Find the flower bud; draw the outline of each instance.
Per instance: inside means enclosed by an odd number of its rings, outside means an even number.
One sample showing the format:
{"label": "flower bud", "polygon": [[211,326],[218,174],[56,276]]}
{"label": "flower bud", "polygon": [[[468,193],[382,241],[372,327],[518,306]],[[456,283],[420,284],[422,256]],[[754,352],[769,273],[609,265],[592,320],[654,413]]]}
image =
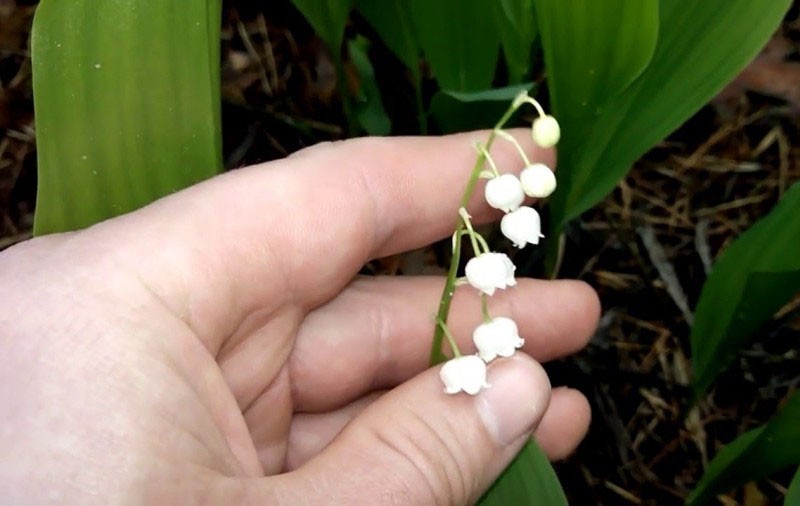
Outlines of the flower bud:
{"label": "flower bud", "polygon": [[515,210],[521,205],[525,198],[525,195],[520,180],[514,174],[504,174],[487,181],[485,189],[485,198],[491,207],[508,212]]}
{"label": "flower bud", "polygon": [[445,392],[448,394],[455,394],[461,391],[471,395],[475,395],[482,389],[490,386],[487,382],[487,369],[486,365],[482,359],[475,355],[471,355],[454,358],[446,362],[440,370],[440,377],[445,386]]}
{"label": "flower bud", "polygon": [[526,206],[507,214],[502,218],[500,226],[502,234],[513,242],[518,248],[522,248],[527,244],[538,244],[541,237],[545,237],[541,234],[541,228],[540,217],[538,213],[535,209]]}
{"label": "flower bud", "polygon": [[495,317],[490,322],[479,325],[475,330],[473,334],[473,340],[478,350],[479,357],[487,363],[499,356],[504,357],[509,357],[513,355],[516,349],[521,347],[525,342],[519,335],[518,328],[514,321],[509,318],[503,317]]}
{"label": "flower bud", "polygon": [[548,148],[557,144],[560,139],[560,127],[556,119],[550,115],[538,117],[532,124],[532,136],[534,141],[540,146],[544,148]]}
{"label": "flower bud", "polygon": [[517,284],[514,275],[515,267],[506,254],[491,252],[479,255],[470,259],[465,268],[465,275],[469,284],[487,295],[493,295],[496,289],[504,289],[509,286],[513,286]]}
{"label": "flower bud", "polygon": [[556,188],[556,179],[552,170],[546,165],[540,163],[536,163],[524,168],[520,175],[520,179],[523,190],[525,194],[531,197],[542,198],[548,197]]}

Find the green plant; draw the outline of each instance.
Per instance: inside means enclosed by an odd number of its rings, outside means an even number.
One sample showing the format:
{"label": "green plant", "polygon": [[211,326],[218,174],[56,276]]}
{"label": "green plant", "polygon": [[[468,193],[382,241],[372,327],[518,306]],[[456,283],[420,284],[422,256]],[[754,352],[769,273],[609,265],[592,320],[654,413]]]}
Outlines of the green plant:
{"label": "green plant", "polygon": [[724,369],[758,329],[763,325],[800,290],[800,218],[800,183],[795,183],[770,213],[745,232],[725,250],[716,263],[704,286],[696,308],[695,318],[691,333],[692,357],[694,370],[693,387],[697,397],[710,386],[716,376]]}
{"label": "green plant", "polygon": [[[700,396],[760,327],[765,323],[800,290],[800,218],[800,183],[795,183],[771,212],[756,223],[723,252],[705,283],[697,306],[691,334],[692,356],[694,371],[693,386],[696,398]],[[721,450],[711,463],[688,501],[690,505],[707,504],[717,492],[723,492],[751,480],[763,477],[788,466],[800,464],[800,395],[796,391],[781,412],[769,422],[740,436]]]}
{"label": "green plant", "polygon": [[[131,2],[97,2],[92,0],[44,1],[37,7],[32,36],[33,68],[39,166],[39,181],[34,233],[41,234],[78,229],[131,210],[218,173],[222,168],[219,49],[221,0],[192,1],[180,4],[150,0]],[[114,23],[100,22],[113,18]]]}
{"label": "green plant", "polygon": [[[536,4],[553,109],[563,124],[564,133],[558,166],[564,173],[559,191],[551,201],[551,230],[557,230],[608,194],[638,158],[706,103],[752,59],[780,23],[792,1],[717,0],[689,2],[674,0],[638,2],[612,1],[599,4],[586,0],[536,0]],[[557,252],[554,244],[550,254],[550,266],[557,264]],[[617,27],[631,26],[617,39]]]}
{"label": "green plant", "polygon": [[[535,0],[552,103],[565,131],[559,155],[560,189],[551,200],[551,230],[558,230],[609,193],[638,157],[685,120],[724,86],[762,47],[782,19],[791,2],[717,1],[695,2],[668,0],[641,2],[610,1],[601,4],[584,0]],[[746,233],[722,255],[703,289],[691,335],[695,396],[700,396],[735,354],[766,321],[800,289],[799,241],[800,186],[795,184],[772,213]],[[771,438],[800,448],[793,407],[789,407],[771,423],[734,441],[712,463],[688,503],[704,505],[713,494],[799,461],[795,451],[769,452]],[[549,266],[556,271],[563,243],[553,242],[549,254]]]}
{"label": "green plant", "polygon": [[[476,257],[471,260],[477,260],[481,251],[486,255],[497,255],[490,252],[484,240],[474,232],[465,209],[474,191],[477,182],[484,172],[486,163],[495,171],[490,177],[496,178],[500,176],[488,153],[492,145],[498,138],[504,136],[503,128],[527,97],[527,92],[521,91],[495,125],[484,144],[479,146],[479,153],[470,174],[461,199],[461,205],[453,239],[453,250],[447,277],[436,317],[438,323],[432,341],[430,364],[434,365],[446,361],[442,348],[443,337],[448,337],[452,350],[457,358],[460,354],[446,327],[451,302],[455,291],[462,250],[462,235],[469,234]],[[481,505],[498,504],[535,504],[545,499],[548,505],[567,504],[566,498],[554,471],[544,454],[533,441],[529,440],[522,450],[480,501]],[[484,323],[493,321],[488,313],[486,293],[492,294],[494,290],[494,286],[482,295]],[[519,199],[510,207],[519,207],[524,197],[520,181],[518,190]],[[492,206],[508,211],[513,210],[491,202],[487,183],[487,198]],[[496,286],[501,289],[506,287],[505,274]],[[469,263],[465,269],[466,279],[470,279]],[[539,240],[539,230],[535,230],[535,243]],[[503,256],[507,264],[512,265],[507,257]],[[555,188],[554,183],[547,194]],[[525,159],[526,166],[531,164]]]}
{"label": "green plant", "polygon": [[[709,466],[705,474],[687,501],[687,506],[693,506],[709,503],[715,495],[752,480],[765,477],[781,469],[800,462],[800,393],[795,393],[787,402],[783,409],[767,424],[747,432],[722,449]],[[787,497],[786,505],[795,504],[788,501],[792,498]]]}
{"label": "green plant", "polygon": [[785,506],[792,506],[800,504],[800,468],[798,468],[791,482],[786,495],[784,503]]}

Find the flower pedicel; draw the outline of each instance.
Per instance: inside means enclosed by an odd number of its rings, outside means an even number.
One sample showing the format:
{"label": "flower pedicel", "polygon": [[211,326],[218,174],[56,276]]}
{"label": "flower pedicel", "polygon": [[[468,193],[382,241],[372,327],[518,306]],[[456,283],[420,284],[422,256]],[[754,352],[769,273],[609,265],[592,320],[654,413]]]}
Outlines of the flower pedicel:
{"label": "flower pedicel", "polygon": [[[442,361],[441,349],[442,341],[446,337],[454,357],[446,361],[439,372],[447,394],[466,393],[474,396],[481,390],[489,387],[486,364],[498,357],[510,357],[524,344],[516,324],[511,318],[489,315],[488,298],[498,290],[516,286],[515,267],[507,255],[491,251],[485,239],[475,231],[465,207],[471,197],[478,179],[488,179],[483,193],[489,206],[506,212],[500,226],[502,234],[520,249],[529,244],[537,244],[542,236],[540,216],[534,208],[522,205],[526,196],[540,198],[548,197],[556,189],[556,180],[552,170],[544,164],[531,162],[517,140],[502,129],[513,113],[524,104],[532,104],[540,115],[532,124],[531,133],[533,140],[540,146],[546,148],[554,146],[560,138],[560,128],[556,119],[545,113],[538,102],[523,92],[516,97],[511,106],[495,127],[485,144],[475,146],[479,154],[463,196],[453,242],[453,253],[448,278],[436,318],[437,326],[432,349],[432,361]],[[483,321],[473,332],[473,341],[478,351],[476,355],[462,355],[446,323],[451,300],[457,284],[469,284],[480,292]],[[510,173],[501,173],[488,151],[497,137],[512,143],[520,156],[523,168],[519,177]],[[469,237],[475,256],[468,261],[465,268],[465,278],[456,280],[457,267],[460,261],[462,239],[465,235]]]}

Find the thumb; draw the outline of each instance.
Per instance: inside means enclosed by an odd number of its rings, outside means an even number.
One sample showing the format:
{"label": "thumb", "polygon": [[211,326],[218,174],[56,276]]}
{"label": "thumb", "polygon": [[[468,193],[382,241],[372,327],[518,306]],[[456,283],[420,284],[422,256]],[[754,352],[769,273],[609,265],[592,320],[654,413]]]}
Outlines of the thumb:
{"label": "thumb", "polygon": [[426,371],[383,396],[352,421],[323,452],[294,472],[260,481],[258,495],[268,502],[292,504],[463,504],[475,502],[516,455],[540,421],[549,403],[551,385],[542,367],[527,355],[519,353],[512,358],[497,360],[489,366],[488,381],[492,386],[473,397],[465,394],[446,395],[438,375],[439,367]]}

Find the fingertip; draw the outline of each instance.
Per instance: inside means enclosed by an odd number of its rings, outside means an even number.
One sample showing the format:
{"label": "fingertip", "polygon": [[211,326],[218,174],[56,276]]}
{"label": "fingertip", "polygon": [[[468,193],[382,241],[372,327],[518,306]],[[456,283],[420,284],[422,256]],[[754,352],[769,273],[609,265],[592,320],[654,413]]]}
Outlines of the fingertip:
{"label": "fingertip", "polygon": [[602,311],[601,302],[598,294],[592,286],[582,280],[564,280],[574,292],[575,305],[573,312],[580,316],[580,320],[583,324],[578,330],[579,336],[583,338],[581,348],[587,344],[590,339],[594,334]]}
{"label": "fingertip", "polygon": [[512,305],[511,314],[518,315],[521,334],[526,339],[524,350],[538,360],[544,362],[576,352],[584,348],[595,332],[600,312],[600,304],[596,293],[586,282],[571,280],[555,280],[551,281],[531,280],[525,287],[527,296],[506,299]]}
{"label": "fingertip", "polygon": [[[317,491],[330,501],[348,497],[369,498],[371,504],[385,504],[385,494],[404,498],[403,502],[413,504],[458,504],[471,502],[484,492],[514,457],[544,416],[550,399],[550,383],[542,366],[521,352],[512,357],[493,361],[489,368],[487,380],[492,385],[473,396],[462,393],[446,395],[436,367],[430,369],[385,394],[352,420],[323,451],[287,476],[327,484]],[[338,478],[343,475],[358,476],[358,482],[346,485]],[[375,497],[377,490],[369,484],[380,483],[385,485],[382,498]]]}
{"label": "fingertip", "polygon": [[585,301],[587,314],[593,315],[595,321],[599,318],[602,308],[599,296],[596,290],[588,283],[582,280],[565,280],[574,285],[575,290],[581,294],[581,296]]}
{"label": "fingertip", "polygon": [[488,377],[491,387],[483,392],[476,398],[476,406],[480,417],[490,435],[499,446],[505,446],[532,432],[542,419],[550,401],[550,384],[548,376],[540,364],[524,353],[517,353],[511,358],[494,360],[489,366]]}
{"label": "fingertip", "polygon": [[580,391],[566,387],[560,387],[553,390],[549,406],[534,434],[535,439],[550,460],[561,460],[566,458],[574,452],[589,430],[591,419],[591,408],[587,399]]}

